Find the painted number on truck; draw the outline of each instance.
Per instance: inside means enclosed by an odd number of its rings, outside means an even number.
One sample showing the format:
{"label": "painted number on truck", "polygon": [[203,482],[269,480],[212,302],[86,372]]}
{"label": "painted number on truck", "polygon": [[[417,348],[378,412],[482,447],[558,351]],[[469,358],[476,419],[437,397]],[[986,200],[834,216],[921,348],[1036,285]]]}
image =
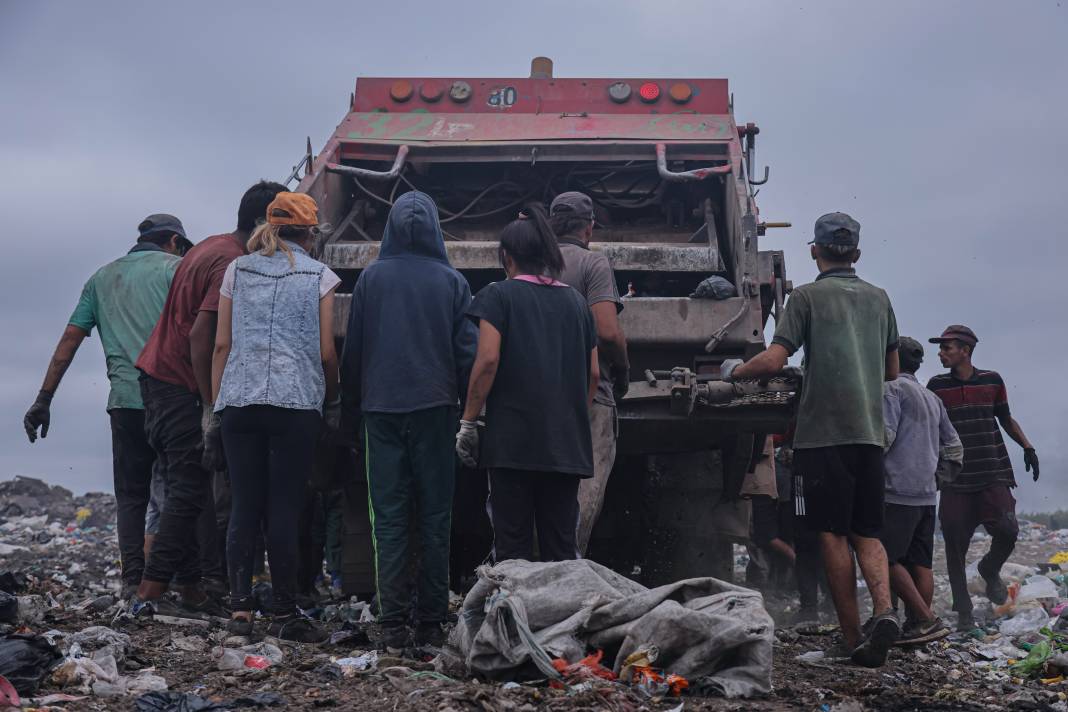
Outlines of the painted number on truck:
{"label": "painted number on truck", "polygon": [[516,102],[518,97],[516,88],[511,86],[507,86],[495,89],[488,95],[487,104],[492,107],[501,108],[507,108],[513,106]]}

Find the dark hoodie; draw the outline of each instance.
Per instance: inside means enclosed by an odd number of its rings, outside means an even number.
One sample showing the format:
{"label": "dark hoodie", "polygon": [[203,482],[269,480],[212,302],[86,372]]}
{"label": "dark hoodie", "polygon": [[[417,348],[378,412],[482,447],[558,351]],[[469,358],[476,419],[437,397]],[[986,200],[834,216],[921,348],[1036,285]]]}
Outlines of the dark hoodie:
{"label": "dark hoodie", "polygon": [[351,416],[358,412],[405,413],[446,405],[456,405],[465,388],[477,345],[477,328],[464,315],[472,300],[468,281],[449,264],[436,207],[429,195],[413,191],[400,196],[390,211],[377,260],[362,272],[355,286],[341,365],[342,388],[346,412]]}

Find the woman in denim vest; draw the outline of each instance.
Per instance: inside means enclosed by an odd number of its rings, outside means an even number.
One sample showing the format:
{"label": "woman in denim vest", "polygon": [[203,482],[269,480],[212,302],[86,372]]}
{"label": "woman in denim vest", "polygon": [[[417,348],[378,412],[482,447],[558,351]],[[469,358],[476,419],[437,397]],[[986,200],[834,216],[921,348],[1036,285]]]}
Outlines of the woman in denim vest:
{"label": "woman in denim vest", "polygon": [[339,416],[338,367],[332,324],[334,291],[341,279],[307,253],[318,235],[316,202],[305,194],[283,192],[268,206],[266,223],[258,226],[248,243],[249,254],[231,263],[223,278],[212,377],[216,415],[221,414],[221,431],[232,487],[232,508],[227,540],[227,554],[233,615],[228,630],[243,636],[252,632],[254,603],[251,593],[255,539],[264,518],[267,523],[267,548],[273,587],[272,617],[267,634],[298,642],[321,642],[327,635],[299,613],[296,604],[298,557],[298,518],[318,436],[323,425],[336,430]]}

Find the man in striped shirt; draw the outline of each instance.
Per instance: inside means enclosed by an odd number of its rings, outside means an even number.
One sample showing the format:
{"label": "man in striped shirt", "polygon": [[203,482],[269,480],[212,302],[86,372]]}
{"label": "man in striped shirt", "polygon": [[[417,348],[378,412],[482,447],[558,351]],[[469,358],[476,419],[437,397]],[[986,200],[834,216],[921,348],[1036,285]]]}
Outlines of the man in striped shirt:
{"label": "man in striped shirt", "polygon": [[946,328],[942,335],[929,341],[939,344],[940,363],[951,370],[931,379],[927,387],[940,397],[964,446],[964,467],[953,482],[943,485],[939,515],[945,542],[947,565],[954,600],[953,607],[958,614],[958,629],[972,629],[974,622],[965,573],[966,557],[974,530],[981,524],[992,537],[990,549],[977,565],[986,584],[986,596],[995,604],[1005,603],[1008,591],[1000,578],[1000,569],[1013,551],[1018,534],[1014,497],[1011,492],[1016,483],[1001,429],[1023,448],[1026,469],[1038,481],[1039,463],[1035,450],[1019,425],[1011,416],[1004,383],[998,372],[976,369],[972,364],[972,355],[978,340],[972,329],[962,325],[953,325]]}

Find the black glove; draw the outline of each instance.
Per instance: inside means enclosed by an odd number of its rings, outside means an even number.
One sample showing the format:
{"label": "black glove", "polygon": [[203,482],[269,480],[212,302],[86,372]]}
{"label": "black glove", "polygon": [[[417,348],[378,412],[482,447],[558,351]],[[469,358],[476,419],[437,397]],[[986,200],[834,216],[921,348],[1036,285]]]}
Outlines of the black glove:
{"label": "black glove", "polygon": [[1031,448],[1025,448],[1024,453],[1025,471],[1033,471],[1033,481],[1037,482],[1039,478],[1039,461],[1035,450],[1032,446]]}
{"label": "black glove", "polygon": [[24,417],[24,427],[30,442],[35,442],[38,436],[37,430],[40,426],[40,438],[46,438],[50,423],[50,404],[54,395],[42,389],[33,404]]}
{"label": "black glove", "polygon": [[212,413],[203,424],[203,451],[201,465],[210,472],[226,470],[226,461],[221,434],[221,416],[217,413]]}
{"label": "black glove", "polygon": [[629,389],[629,368],[624,366],[613,365],[611,369],[611,376],[613,395],[617,403],[625,397]]}

